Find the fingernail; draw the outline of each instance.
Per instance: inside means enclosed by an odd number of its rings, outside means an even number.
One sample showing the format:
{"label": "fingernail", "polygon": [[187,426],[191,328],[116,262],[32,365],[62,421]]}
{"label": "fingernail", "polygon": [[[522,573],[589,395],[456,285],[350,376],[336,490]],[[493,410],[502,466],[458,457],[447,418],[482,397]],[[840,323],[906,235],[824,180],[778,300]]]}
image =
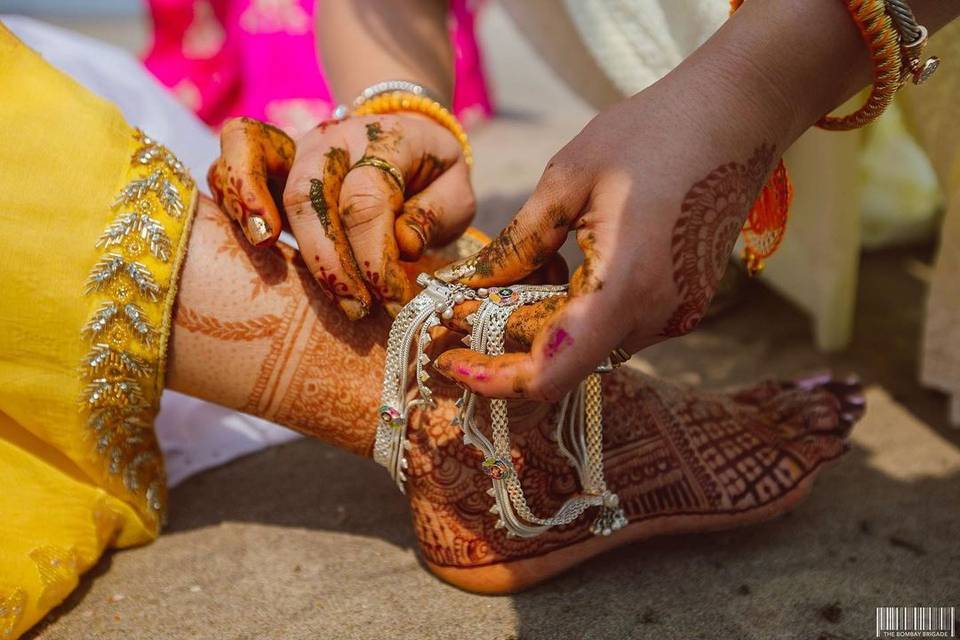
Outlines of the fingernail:
{"label": "fingernail", "polygon": [[452,283],[471,276],[476,272],[475,266],[469,261],[460,261],[446,266],[434,272],[434,277],[440,280],[448,283]]}
{"label": "fingernail", "polygon": [[424,247],[428,244],[428,239],[425,231],[420,224],[412,220],[408,220],[407,223],[408,227],[418,236],[421,243]]}
{"label": "fingernail", "polygon": [[246,227],[247,237],[251,243],[257,245],[265,241],[270,237],[272,232],[269,225],[262,217],[256,215],[252,215],[247,218]]}
{"label": "fingernail", "polygon": [[350,320],[357,320],[361,319],[367,315],[369,310],[362,302],[353,298],[338,298],[338,305],[345,314]]}
{"label": "fingernail", "polygon": [[451,377],[448,372],[450,367],[449,363],[443,360],[442,356],[435,360],[432,364],[433,371],[446,380],[451,381],[455,381]]}

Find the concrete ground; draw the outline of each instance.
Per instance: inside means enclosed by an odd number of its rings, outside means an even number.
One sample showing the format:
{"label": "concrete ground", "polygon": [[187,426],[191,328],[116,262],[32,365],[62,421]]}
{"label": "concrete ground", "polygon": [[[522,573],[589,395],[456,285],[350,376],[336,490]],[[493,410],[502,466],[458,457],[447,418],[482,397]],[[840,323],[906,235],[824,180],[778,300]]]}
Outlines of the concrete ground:
{"label": "concrete ground", "polygon": [[[827,357],[814,351],[808,321],[797,310],[755,281],[742,287],[736,304],[693,335],[648,350],[639,366],[676,381],[712,387],[742,384],[764,377],[788,377],[828,368],[859,373],[868,385],[868,415],[854,431],[850,455],[821,476],[810,499],[788,516],[766,524],[732,532],[652,540],[600,557],[541,587],[510,597],[475,597],[438,582],[421,568],[405,503],[378,466],[307,439],[256,454],[191,479],[172,492],[170,526],[154,545],[107,554],[68,601],[27,637],[35,639],[384,638],[474,639],[633,638],[857,639],[874,637],[875,607],[897,605],[960,605],[960,433],[946,426],[946,400],[915,383],[925,275],[932,248],[923,246],[870,254],[863,261],[854,343],[845,353]],[[591,111],[571,97],[529,53],[500,13],[493,12],[483,21],[490,67],[504,115],[475,133],[481,226],[493,231],[524,200],[549,156],[584,124]]]}

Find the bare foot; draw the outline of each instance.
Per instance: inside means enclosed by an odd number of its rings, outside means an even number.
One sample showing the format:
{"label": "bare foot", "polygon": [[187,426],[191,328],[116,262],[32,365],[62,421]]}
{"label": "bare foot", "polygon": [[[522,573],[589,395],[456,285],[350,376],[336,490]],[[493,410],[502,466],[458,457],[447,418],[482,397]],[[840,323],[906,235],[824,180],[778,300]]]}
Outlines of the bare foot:
{"label": "bare foot", "polygon": [[[446,580],[473,591],[502,592],[526,588],[605,550],[650,536],[733,527],[773,517],[791,508],[806,494],[818,469],[844,452],[846,433],[864,409],[858,386],[819,376],[791,383],[761,385],[731,396],[689,391],[623,369],[604,376],[605,467],[608,486],[618,493],[631,525],[605,539],[589,535],[590,512],[573,525],[527,540],[507,539],[488,510],[493,503],[478,451],[463,446],[459,429],[449,424],[456,410],[450,397],[436,410],[415,415],[410,435],[413,445],[407,482],[416,529],[428,567]],[[237,230],[207,200],[201,201],[181,282],[166,383],[175,389],[270,419],[362,455],[371,455],[385,356],[383,344],[390,323],[384,313],[353,323],[327,301],[296,252],[286,247],[253,250],[236,237]],[[512,404],[515,463],[534,511],[547,516],[580,486],[550,437],[554,428],[548,405]]]}
{"label": "bare foot", "polygon": [[[847,450],[846,436],[865,408],[859,383],[838,381],[827,376],[786,383],[765,383],[734,394],[711,394],[674,386],[626,368],[604,377],[604,454],[607,485],[618,494],[630,525],[608,537],[594,537],[588,532],[591,511],[574,523],[532,539],[507,538],[504,530],[495,528],[497,516],[489,513],[494,499],[486,494],[490,481],[480,470],[481,454],[462,444],[460,430],[449,423],[455,411],[450,400],[413,422],[407,487],[416,530],[427,566],[442,579],[472,592],[501,593],[525,589],[606,550],[653,536],[725,529],[767,520],[788,511],[807,495],[818,472]],[[533,511],[548,516],[579,487],[576,476],[550,440],[554,427],[552,411],[527,404],[516,408],[532,414],[511,417],[514,461]]]}

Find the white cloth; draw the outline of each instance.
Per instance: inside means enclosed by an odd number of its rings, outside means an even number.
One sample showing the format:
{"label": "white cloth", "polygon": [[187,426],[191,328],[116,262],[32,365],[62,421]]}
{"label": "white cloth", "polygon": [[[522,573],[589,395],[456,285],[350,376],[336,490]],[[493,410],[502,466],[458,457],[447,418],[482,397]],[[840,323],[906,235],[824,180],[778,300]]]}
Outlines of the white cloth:
{"label": "white cloth", "polygon": [[[727,18],[730,3],[722,0],[561,0],[592,58],[624,97],[637,93],[664,76],[711,36]],[[905,128],[895,107],[869,129],[860,157],[862,182],[861,245],[870,248],[907,242],[932,235],[937,227],[936,213],[942,204],[936,178],[924,153]]]}
{"label": "white cloth", "polygon": [[[139,61],[122,50],[97,40],[21,16],[0,16],[1,20],[20,38],[52,64],[94,92],[118,105],[128,122],[165,144],[187,165],[202,187],[207,168],[219,153],[218,138],[190,112],[177,102],[144,68]],[[194,474],[263,448],[300,437],[296,433],[267,421],[167,390],[162,397],[161,409],[156,421],[157,436],[165,456],[168,484],[173,486]]]}
{"label": "white cloth", "polygon": [[729,3],[722,0],[563,0],[567,11],[587,48],[608,77],[624,96],[635,94],[664,76],[711,36],[727,18]]}

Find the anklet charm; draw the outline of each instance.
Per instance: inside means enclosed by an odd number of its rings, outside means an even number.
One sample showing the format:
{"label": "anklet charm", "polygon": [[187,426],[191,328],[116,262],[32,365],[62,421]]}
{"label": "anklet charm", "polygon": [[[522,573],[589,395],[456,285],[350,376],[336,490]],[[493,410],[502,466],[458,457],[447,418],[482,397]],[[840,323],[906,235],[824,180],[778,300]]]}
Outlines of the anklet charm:
{"label": "anklet charm", "polygon": [[[492,480],[489,493],[496,501],[490,512],[499,516],[495,528],[504,528],[509,537],[535,537],[553,527],[571,523],[593,506],[600,509],[589,530],[596,535],[608,535],[628,524],[617,496],[606,488],[602,460],[602,406],[600,376],[595,371],[561,401],[555,436],[559,448],[579,476],[583,492],[567,500],[552,517],[538,517],[529,507],[510,455],[509,421],[507,401],[490,399],[491,430],[489,439],[475,422],[476,395],[467,390],[457,402],[459,413],[453,422],[463,430],[463,442],[480,450],[484,456],[482,471]],[[452,306],[466,300],[480,300],[480,307],[470,316],[471,334],[464,341],[472,350],[494,356],[504,354],[504,333],[509,316],[520,307],[551,297],[566,295],[566,287],[525,285],[471,289],[462,285],[446,283],[422,273],[417,280],[425,289],[398,314],[390,331],[384,380],[373,459],[388,469],[400,489],[404,490],[407,416],[410,410],[420,404],[433,405],[432,394],[426,383],[430,378],[423,367],[431,361],[424,350],[430,341],[429,329],[438,325],[442,316],[452,314]],[[408,390],[407,376],[412,366],[415,372],[415,389]],[[612,363],[608,359],[597,371],[609,371]]]}

